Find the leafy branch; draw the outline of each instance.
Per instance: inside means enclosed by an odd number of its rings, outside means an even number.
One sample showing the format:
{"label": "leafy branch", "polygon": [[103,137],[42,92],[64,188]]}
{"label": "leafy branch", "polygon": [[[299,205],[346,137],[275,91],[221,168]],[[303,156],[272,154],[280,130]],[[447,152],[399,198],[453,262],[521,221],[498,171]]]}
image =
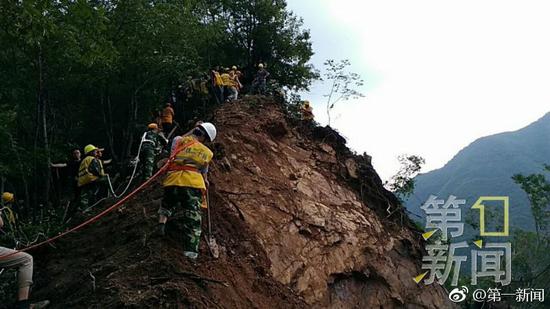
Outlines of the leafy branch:
{"label": "leafy branch", "polygon": [[337,61],[330,59],[325,61],[326,71],[324,75],[324,79],[331,82],[330,92],[324,96],[328,98],[326,106],[326,110],[328,118],[328,124],[330,127],[331,119],[330,111],[334,108],[335,104],[342,100],[346,101],[350,99],[356,99],[365,96],[356,88],[363,87],[364,82],[360,75],[356,73],[348,72],[347,68],[352,65],[348,59]]}

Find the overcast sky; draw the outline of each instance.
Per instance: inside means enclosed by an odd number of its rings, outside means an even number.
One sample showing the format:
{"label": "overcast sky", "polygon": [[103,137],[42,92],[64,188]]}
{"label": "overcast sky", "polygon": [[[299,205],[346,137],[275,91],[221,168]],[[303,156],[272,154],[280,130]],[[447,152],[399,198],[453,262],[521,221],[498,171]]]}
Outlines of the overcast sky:
{"label": "overcast sky", "polygon": [[[363,90],[367,97],[358,100],[338,103],[333,113],[333,124],[348,140],[349,146],[359,152],[366,152],[373,157],[373,165],[383,179],[389,178],[399,167],[397,156],[403,153],[417,154],[426,158],[425,171],[441,167],[460,150],[479,137],[521,128],[543,116],[550,108],[550,1],[463,0],[459,1],[431,0],[287,0],[289,8],[304,19],[305,27],[311,30],[315,55],[312,61],[320,70],[325,59],[350,59],[354,71],[361,74],[367,84]],[[316,83],[309,93],[303,96],[312,102],[317,120],[325,124],[326,84]]]}

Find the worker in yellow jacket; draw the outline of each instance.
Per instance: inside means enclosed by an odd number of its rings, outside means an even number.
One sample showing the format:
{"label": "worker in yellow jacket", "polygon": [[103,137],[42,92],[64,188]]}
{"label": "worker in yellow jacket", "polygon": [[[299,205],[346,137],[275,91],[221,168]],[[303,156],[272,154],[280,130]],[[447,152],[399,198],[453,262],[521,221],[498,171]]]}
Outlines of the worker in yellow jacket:
{"label": "worker in yellow jacket", "polygon": [[[33,282],[33,257],[27,253],[23,252],[18,252],[9,248],[0,246],[0,269],[17,269],[18,290],[17,295],[17,302],[15,308],[21,308],[25,309],[34,308],[45,308],[49,303],[49,301],[43,301],[39,303],[30,304],[29,299],[30,288]],[[11,221],[10,217],[14,217],[9,206],[15,201],[13,193],[5,192],[2,195],[2,202],[5,207],[0,207],[0,229],[4,227],[3,212],[6,212],[8,221]]]}
{"label": "worker in yellow jacket", "polygon": [[306,100],[303,104],[301,108],[302,120],[306,122],[310,122],[313,121],[314,117],[313,113],[313,109],[310,104],[310,102]]}
{"label": "worker in yellow jacket", "polygon": [[214,96],[218,104],[220,104],[224,102],[223,89],[223,81],[219,72],[220,68],[217,66],[211,70],[211,74],[210,76],[211,82],[211,86],[213,90]]}
{"label": "worker in yellow jacket", "polygon": [[175,113],[171,103],[166,103],[165,107],[162,111],[161,116],[161,123],[163,131],[165,135],[165,136],[169,136],[173,128],[173,119],[175,115]]}
{"label": "worker in yellow jacket", "polygon": [[201,231],[201,207],[208,184],[207,172],[209,164],[213,157],[213,152],[202,143],[211,142],[215,139],[217,132],[215,126],[210,123],[201,123],[192,130],[181,138],[175,140],[176,145],[173,145],[175,154],[174,161],[168,166],[166,178],[163,183],[164,193],[161,207],[159,211],[159,231],[162,236],[165,232],[165,225],[168,219],[179,206],[184,212],[183,224],[184,222],[184,235],[183,239],[184,255],[195,260],[198,256]]}
{"label": "worker in yellow jacket", "polygon": [[228,87],[229,95],[228,97],[229,101],[237,100],[238,99],[239,89],[242,88],[242,84],[240,83],[239,76],[237,73],[237,67],[233,66],[231,70],[229,72],[229,83]]}
{"label": "worker in yellow jacket", "polygon": [[96,146],[89,144],[84,149],[85,157],[80,164],[78,175],[78,186],[80,189],[80,203],[79,207],[84,210],[84,209],[88,208],[90,200],[95,197],[95,193],[99,190],[99,186],[106,178],[102,162],[99,158],[99,150]]}
{"label": "worker in yellow jacket", "polygon": [[230,71],[229,68],[225,68],[224,67],[222,75],[221,73],[221,78],[223,82],[223,90],[225,101],[226,102],[230,101],[232,100],[231,93],[231,88],[234,84],[234,82],[230,75]]}

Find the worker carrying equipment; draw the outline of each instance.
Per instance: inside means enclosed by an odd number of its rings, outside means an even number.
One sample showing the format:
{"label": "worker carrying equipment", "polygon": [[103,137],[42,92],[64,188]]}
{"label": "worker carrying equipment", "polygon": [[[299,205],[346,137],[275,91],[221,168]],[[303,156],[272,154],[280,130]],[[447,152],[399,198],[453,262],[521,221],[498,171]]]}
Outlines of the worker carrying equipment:
{"label": "worker carrying equipment", "polygon": [[214,125],[210,123],[199,123],[191,132],[179,139],[174,141],[177,143],[175,152],[174,161],[168,166],[166,178],[163,183],[164,189],[164,194],[161,206],[159,210],[159,230],[161,235],[163,235],[166,222],[179,205],[184,210],[184,255],[195,260],[198,256],[201,233],[201,207],[205,195],[204,192],[208,186],[207,172],[209,164],[213,157],[212,151],[202,143],[211,142],[216,138],[217,131]]}
{"label": "worker carrying equipment", "polygon": [[306,100],[303,104],[301,108],[302,118],[302,120],[307,121],[312,121],[314,118],[313,111],[312,113],[313,108],[311,107],[310,102]]}
{"label": "worker carrying equipment", "polygon": [[142,164],[142,175],[143,181],[149,179],[152,175],[156,156],[161,152],[162,147],[168,143],[168,140],[164,136],[160,135],[158,127],[156,123],[150,123],[148,126],[148,130],[144,134],[141,142],[142,144],[140,154],[140,161]]}
{"label": "worker carrying equipment", "polygon": [[102,162],[99,158],[99,149],[95,146],[90,144],[84,147],[85,156],[80,165],[78,175],[78,186],[81,190],[80,195],[80,209],[87,209],[90,201],[95,195],[95,192],[99,189],[101,184],[105,182],[106,178]]}

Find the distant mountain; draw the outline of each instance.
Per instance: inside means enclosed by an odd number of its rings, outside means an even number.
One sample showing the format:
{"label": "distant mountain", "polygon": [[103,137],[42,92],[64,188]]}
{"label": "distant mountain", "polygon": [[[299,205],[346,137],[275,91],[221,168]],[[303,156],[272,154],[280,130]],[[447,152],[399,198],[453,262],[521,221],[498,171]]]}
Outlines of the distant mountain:
{"label": "distant mountain", "polygon": [[430,194],[436,195],[445,200],[450,194],[467,200],[466,206],[470,207],[476,201],[479,196],[510,196],[510,226],[531,230],[534,226],[527,196],[511,178],[515,174],[522,174],[541,173],[543,164],[550,164],[550,113],[547,113],[544,117],[524,128],[513,132],[507,132],[489,136],[478,139],[462,150],[442,168],[417,176],[414,196],[407,201],[406,206],[410,212],[423,216],[423,211],[419,208],[427,199]]}

